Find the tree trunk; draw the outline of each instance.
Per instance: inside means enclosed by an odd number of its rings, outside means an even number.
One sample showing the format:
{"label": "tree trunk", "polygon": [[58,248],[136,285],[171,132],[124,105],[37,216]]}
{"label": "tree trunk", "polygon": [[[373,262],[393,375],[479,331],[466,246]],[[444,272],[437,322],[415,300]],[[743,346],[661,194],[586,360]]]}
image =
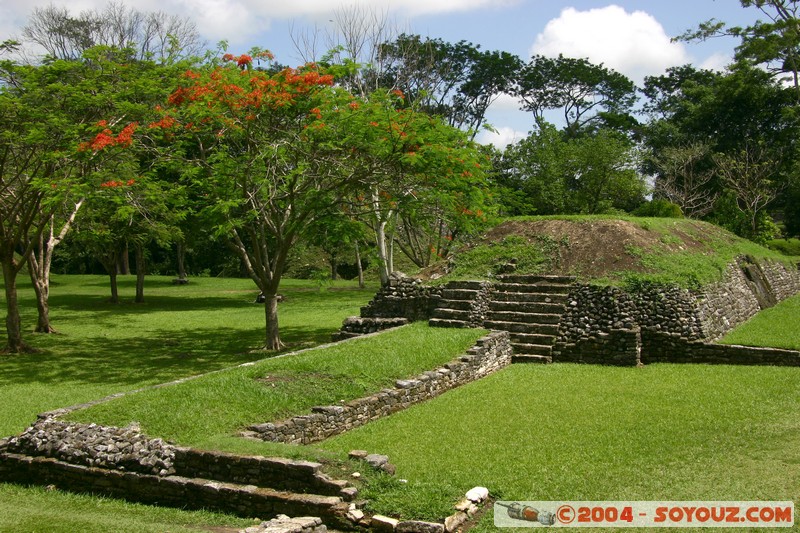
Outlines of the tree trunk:
{"label": "tree trunk", "polygon": [[126,275],[130,275],[129,247],[127,241],[124,246],[119,255],[117,270],[119,274]]}
{"label": "tree trunk", "polygon": [[186,250],[184,241],[178,241],[176,245],[177,259],[177,274],[179,279],[183,280],[187,279],[187,276],[185,268],[185,256]]}
{"label": "tree trunk", "polygon": [[276,290],[269,290],[265,295],[266,336],[265,350],[281,350],[284,346],[280,339],[278,316],[278,299]]}
{"label": "tree trunk", "polygon": [[117,282],[117,273],[116,268],[109,269],[110,283],[111,295],[110,302],[114,304],[119,304],[119,298]]}
{"label": "tree trunk", "polygon": [[376,241],[379,263],[379,274],[382,287],[383,286],[387,286],[389,281],[389,260],[387,251],[385,227],[387,222],[379,221],[376,227]]}
{"label": "tree trunk", "polygon": [[35,332],[48,334],[56,332],[50,323],[49,316],[49,274],[41,272],[43,267],[39,261],[32,254],[29,258],[29,274],[31,279],[37,302],[38,317]]}
{"label": "tree trunk", "polygon": [[335,282],[338,278],[337,271],[337,257],[335,253],[331,254],[330,253],[330,258],[331,276],[331,280]]}
{"label": "tree trunk", "polygon": [[365,287],[363,267],[362,267],[360,251],[359,245],[357,241],[355,243],[355,256],[357,265],[358,277],[358,284],[359,288],[363,289]]}
{"label": "tree trunk", "polygon": [[4,260],[2,264],[5,293],[7,312],[6,322],[7,340],[7,344],[4,351],[11,353],[18,353],[26,351],[29,349],[22,339],[21,328],[21,317],[20,317],[17,297],[16,278],[19,269],[18,268],[12,252],[10,260]]}
{"label": "tree trunk", "polygon": [[34,248],[28,258],[29,273],[37,300],[38,319],[35,331],[39,333],[56,333],[55,329],[51,326],[49,316],[49,278],[54,250],[56,246],[62,242],[74,222],[77,214],[85,200],[82,198],[75,203],[71,213],[64,222],[58,234],[55,234],[55,218],[51,214],[49,224],[49,235],[45,243],[44,234],[40,234],[38,241],[38,248]]}
{"label": "tree trunk", "polygon": [[136,290],[135,303],[144,303],[144,288],[145,266],[144,250],[142,244],[136,244],[135,247],[136,282]]}

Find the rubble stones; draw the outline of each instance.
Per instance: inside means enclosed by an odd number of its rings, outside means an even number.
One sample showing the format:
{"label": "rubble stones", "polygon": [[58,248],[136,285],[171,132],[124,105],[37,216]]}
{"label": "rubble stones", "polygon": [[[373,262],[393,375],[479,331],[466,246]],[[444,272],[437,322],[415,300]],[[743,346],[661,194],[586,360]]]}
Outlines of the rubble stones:
{"label": "rubble stones", "polygon": [[4,449],[9,452],[27,455],[50,457],[69,463],[87,466],[128,471],[163,476],[174,474],[175,447],[166,443],[161,439],[151,439],[141,433],[140,428],[134,425],[123,428],[101,426],[96,424],[78,424],[62,422],[51,418],[42,418],[18,436],[8,439]]}
{"label": "rubble stones", "polygon": [[257,526],[249,527],[241,531],[241,533],[323,533],[327,531],[327,527],[322,524],[322,520],[317,517],[303,517],[291,518],[285,515],[279,515],[271,520],[263,522]]}

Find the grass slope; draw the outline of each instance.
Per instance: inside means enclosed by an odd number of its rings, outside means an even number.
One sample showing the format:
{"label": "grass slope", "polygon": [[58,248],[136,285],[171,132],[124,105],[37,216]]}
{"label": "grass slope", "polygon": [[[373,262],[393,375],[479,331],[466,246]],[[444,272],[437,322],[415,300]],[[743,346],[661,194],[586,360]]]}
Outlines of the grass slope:
{"label": "grass slope", "polygon": [[780,303],[774,307],[763,310],[746,322],[725,335],[719,342],[725,344],[734,344],[750,346],[762,346],[795,350],[800,350],[800,328],[796,327],[800,319],[800,295],[796,295]]}
{"label": "grass slope", "polygon": [[425,323],[415,323],[383,334],[262,361],[250,366],[235,368],[171,386],[140,392],[73,413],[69,419],[118,426],[137,421],[146,433],[166,438],[183,445],[257,453],[288,453],[292,455],[307,453],[303,448],[245,441],[233,436],[248,424],[278,420],[308,413],[312,406],[337,404],[368,395],[393,385],[395,380],[412,376],[438,367],[465,352],[486,331],[473,329],[442,330],[428,327]]}
{"label": "grass slope", "polygon": [[438,279],[438,283],[454,279],[485,279],[494,277],[513,264],[517,273],[575,275],[581,280],[599,284],[675,283],[684,287],[697,287],[720,279],[727,265],[742,255],[788,262],[793,260],[782,253],[758,245],[711,224],[696,220],[606,216],[514,217],[501,223],[478,238],[454,251],[447,264],[441,264],[424,271],[423,275],[446,274]]}
{"label": "grass slope", "polygon": [[[408,479],[408,485],[387,479],[371,494],[374,510],[439,520],[451,512],[454,501],[475,485],[485,485],[497,498],[523,500],[783,500],[800,501],[800,385],[796,368],[780,368],[684,365],[651,365],[645,368],[620,368],[585,365],[559,364],[546,366],[514,365],[480,381],[458,388],[436,399],[326,441],[322,447],[341,454],[353,448],[388,454],[398,468],[396,477]],[[476,531],[494,531],[491,513],[482,520]]]}

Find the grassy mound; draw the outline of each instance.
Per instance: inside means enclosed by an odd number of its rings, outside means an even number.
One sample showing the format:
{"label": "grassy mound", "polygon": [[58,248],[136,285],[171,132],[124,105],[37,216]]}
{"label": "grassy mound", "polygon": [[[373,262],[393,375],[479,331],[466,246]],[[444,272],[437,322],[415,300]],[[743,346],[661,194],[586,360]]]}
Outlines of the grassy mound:
{"label": "grassy mound", "polygon": [[627,217],[566,216],[562,217],[531,217],[508,219],[454,252],[448,262],[436,265],[422,272],[423,277],[445,281],[456,279],[489,279],[506,272],[529,274],[559,274],[576,276],[579,280],[602,284],[675,283],[684,287],[697,287],[720,279],[725,267],[738,256],[748,255],[758,259],[767,258],[786,262],[799,260],[741,238],[715,225],[697,220]]}

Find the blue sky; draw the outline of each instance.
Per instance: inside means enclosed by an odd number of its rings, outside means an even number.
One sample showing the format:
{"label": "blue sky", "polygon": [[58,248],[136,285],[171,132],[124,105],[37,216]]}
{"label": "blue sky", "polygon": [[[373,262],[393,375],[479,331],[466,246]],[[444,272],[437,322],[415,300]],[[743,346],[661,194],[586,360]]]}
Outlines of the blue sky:
{"label": "blue sky", "polygon": [[[134,2],[124,1],[142,11],[167,11],[192,18],[210,45],[227,39],[231,53],[245,52],[254,45],[272,50],[280,62],[292,65],[302,61],[292,41],[292,36],[317,27],[321,33],[331,30],[334,13],[356,3],[363,12],[370,12],[390,21],[395,29],[452,42],[464,40],[480,45],[483,50],[503,50],[527,59],[534,53],[555,56],[559,54],[586,58],[624,73],[639,84],[645,75],[659,75],[670,66],[690,63],[705,68],[722,68],[729,60],[736,42],[730,39],[719,39],[696,45],[670,42],[670,38],[713,18],[735,25],[747,25],[760,17],[755,8],[742,8],[739,0],[619,0],[615,2],[598,0],[361,0],[338,2],[334,0],[138,0]],[[479,140],[500,145],[526,134],[532,122],[511,98],[503,97],[496,102],[490,112],[490,120],[499,133],[495,135],[481,134]],[[48,5],[52,0],[0,0],[0,41],[17,35],[34,7]],[[106,0],[72,0],[63,3],[76,13],[106,6]]]}

